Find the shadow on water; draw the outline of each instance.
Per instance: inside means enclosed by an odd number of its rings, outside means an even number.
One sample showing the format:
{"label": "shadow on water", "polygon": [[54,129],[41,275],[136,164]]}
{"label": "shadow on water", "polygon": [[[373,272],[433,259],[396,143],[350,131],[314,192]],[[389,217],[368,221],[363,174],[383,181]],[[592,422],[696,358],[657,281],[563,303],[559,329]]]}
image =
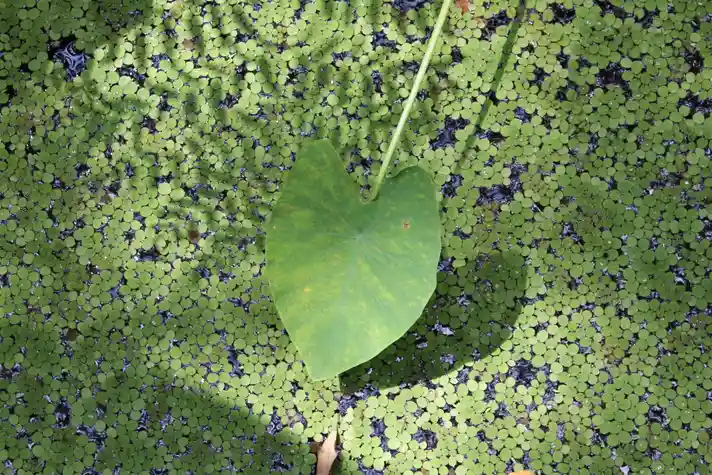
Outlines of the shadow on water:
{"label": "shadow on water", "polygon": [[[483,127],[487,118],[490,108],[498,103],[497,93],[505,73],[510,64],[510,59],[522,24],[525,19],[526,11],[525,0],[520,0],[515,17],[507,34],[506,39],[501,51],[495,74],[491,82],[490,89],[486,99],[473,123],[474,127],[474,133],[467,138],[463,149],[466,153],[474,149],[475,141],[488,133]],[[464,153],[458,161],[452,173],[453,175],[458,174],[461,166],[466,162]]]}
{"label": "shadow on water", "polygon": [[[170,470],[192,473],[214,473],[225,469],[259,473],[269,467],[270,472],[311,473],[314,464],[309,445],[283,428],[307,422],[296,412],[285,419],[278,416],[276,411],[260,416],[254,410],[253,404],[242,401],[237,405],[239,387],[207,376],[224,363],[232,381],[241,381],[243,367],[230,354],[229,347],[215,346],[212,356],[205,355],[199,365],[189,364],[175,371],[166,362],[147,363],[144,359],[157,354],[158,348],[145,347],[133,336],[97,338],[85,324],[76,329],[64,330],[45,321],[39,309],[33,309],[21,316],[25,325],[4,325],[0,339],[4,352],[20,354],[34,365],[26,369],[23,362],[0,368],[0,392],[11,392],[11,420],[0,420],[0,431],[6,452],[5,467],[30,473],[56,473],[64,467],[73,467],[79,473],[121,472],[138,473],[165,473]],[[176,327],[176,338],[182,338],[196,328],[189,329]],[[203,383],[196,383],[195,372],[204,372]],[[204,331],[197,331],[203,337],[209,337]],[[38,375],[39,364],[45,370]]]}
{"label": "shadow on water", "polygon": [[438,286],[422,316],[405,335],[372,360],[343,374],[340,379],[342,390],[346,395],[374,389],[385,389],[396,386],[407,387],[417,383],[432,384],[432,380],[457,370],[461,371],[454,378],[467,380],[468,368],[473,362],[487,357],[495,351],[511,336],[521,309],[521,302],[527,288],[527,276],[524,258],[511,252],[494,250],[490,253],[480,253],[467,265],[457,269],[449,268],[449,261],[443,261],[442,270],[438,274]]}

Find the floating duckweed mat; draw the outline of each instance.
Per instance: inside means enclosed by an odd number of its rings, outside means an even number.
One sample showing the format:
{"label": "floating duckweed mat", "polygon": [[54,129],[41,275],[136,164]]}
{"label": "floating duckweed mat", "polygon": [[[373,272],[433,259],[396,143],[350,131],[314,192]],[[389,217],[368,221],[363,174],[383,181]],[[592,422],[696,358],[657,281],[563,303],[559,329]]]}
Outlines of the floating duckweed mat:
{"label": "floating duckweed mat", "polygon": [[416,164],[430,171],[441,190],[442,250],[437,289],[422,317],[403,338],[366,364],[325,383],[310,380],[278,317],[263,276],[265,223],[300,145],[313,138],[330,139],[354,181],[365,187],[373,180],[425,47],[440,4],[420,0],[366,1],[126,1],[10,0],[0,3],[0,401],[0,460],[4,473],[311,473],[316,460],[310,448],[338,423],[342,449],[341,474],[500,474],[525,468],[541,473],[614,474],[710,473],[712,420],[712,300],[711,259],[712,17],[705,1],[660,0],[492,1],[472,4],[466,14],[453,7],[397,156],[397,170]]}

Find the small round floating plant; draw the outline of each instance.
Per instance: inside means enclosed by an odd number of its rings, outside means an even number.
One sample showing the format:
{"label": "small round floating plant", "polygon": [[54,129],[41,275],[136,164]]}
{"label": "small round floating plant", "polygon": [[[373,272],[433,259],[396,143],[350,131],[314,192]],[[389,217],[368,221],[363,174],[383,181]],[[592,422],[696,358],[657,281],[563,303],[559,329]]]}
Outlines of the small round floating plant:
{"label": "small round floating plant", "polygon": [[[710,471],[710,257],[711,24],[705,2],[583,1],[472,2],[466,12],[451,8],[389,165],[386,153],[438,20],[437,7],[425,2],[138,2],[3,2],[0,6],[0,354],[0,464],[11,473],[214,473],[220,471],[310,473],[317,460],[312,450],[338,422],[342,473],[510,473],[525,469],[538,473],[705,473]],[[397,177],[417,165],[436,185],[441,251],[435,263],[435,289],[414,325],[378,355],[336,377],[316,382],[272,301],[265,247],[273,215],[302,159],[298,152],[316,139],[331,142],[352,192],[374,190],[378,175]],[[386,196],[389,177],[370,206]]]}

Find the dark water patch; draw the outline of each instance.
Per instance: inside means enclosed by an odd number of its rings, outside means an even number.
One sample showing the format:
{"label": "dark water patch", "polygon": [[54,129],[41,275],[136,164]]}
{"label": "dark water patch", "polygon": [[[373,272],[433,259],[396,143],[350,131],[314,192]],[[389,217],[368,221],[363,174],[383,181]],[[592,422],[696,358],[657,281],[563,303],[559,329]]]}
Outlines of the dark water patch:
{"label": "dark water patch", "polygon": [[435,149],[444,148],[450,146],[454,146],[457,141],[455,135],[457,131],[465,128],[470,122],[469,120],[462,118],[458,118],[454,119],[448,116],[445,120],[444,126],[440,130],[435,140],[431,141],[431,148]]}
{"label": "dark water patch", "polygon": [[12,367],[7,367],[3,366],[0,370],[0,380],[9,380],[15,377],[21,373],[22,369],[19,364],[15,363]]}
{"label": "dark water patch", "polygon": [[338,52],[332,53],[332,64],[336,65],[339,62],[351,57],[351,52],[347,51],[343,52]]}
{"label": "dark water patch", "polygon": [[496,418],[500,418],[501,419],[510,416],[510,412],[508,410],[507,406],[504,402],[500,402],[498,405],[497,409],[493,413]]}
{"label": "dark water patch", "polygon": [[140,262],[155,262],[160,259],[160,255],[155,247],[155,246],[149,249],[139,249],[134,256],[134,260]]}
{"label": "dark water patch", "polygon": [[160,62],[165,60],[170,61],[170,57],[166,54],[164,53],[160,53],[162,54],[154,54],[151,58],[152,67],[156,69],[160,70]]}
{"label": "dark water patch", "polygon": [[692,116],[693,114],[698,112],[703,114],[705,117],[709,117],[712,112],[712,98],[700,99],[698,95],[689,92],[686,96],[678,101],[678,106],[686,106],[690,109],[690,113],[688,114],[688,118]]}
{"label": "dark water patch", "polygon": [[569,67],[569,63],[570,57],[568,54],[564,53],[562,48],[562,50],[556,55],[557,62],[558,61],[562,68],[566,69]]}
{"label": "dark water patch", "polygon": [[432,431],[419,428],[417,432],[413,434],[412,439],[419,443],[425,443],[426,445],[425,450],[432,450],[436,448],[438,443],[437,435]]}
{"label": "dark water patch", "polygon": [[542,398],[543,404],[548,404],[554,401],[558,387],[559,387],[559,382],[555,382],[547,378],[545,385],[545,392]]}
{"label": "dark water patch", "polygon": [[492,131],[491,129],[487,129],[483,130],[481,129],[476,133],[477,138],[481,139],[485,139],[489,141],[493,144],[496,145],[504,140],[504,136],[499,132]]}
{"label": "dark water patch", "polygon": [[380,32],[375,32],[372,36],[372,46],[374,49],[380,46],[384,48],[389,49],[396,51],[398,49],[396,41],[388,39],[386,33],[382,31],[378,31]]}
{"label": "dark water patch", "polygon": [[610,63],[607,67],[599,71],[596,77],[596,87],[602,87],[611,85],[615,86],[619,86],[627,90],[629,89],[629,83],[622,78],[625,69],[618,63]]}
{"label": "dark water patch", "polygon": [[544,70],[538,67],[536,67],[534,71],[534,75],[533,79],[529,80],[529,84],[532,85],[538,85],[536,86],[543,84],[543,83],[547,77],[550,77],[550,74],[545,72]]}
{"label": "dark water patch", "polygon": [[419,69],[420,63],[416,61],[405,61],[402,66],[403,70],[407,72],[417,73],[418,69]]}
{"label": "dark water patch", "polygon": [[68,82],[81,74],[86,68],[86,64],[89,57],[82,51],[76,51],[75,46],[76,37],[69,36],[52,42],[48,46],[48,56],[54,61],[61,62],[64,66]]}
{"label": "dark water patch", "polygon": [[382,89],[383,81],[382,74],[378,71],[374,70],[371,74],[371,77],[374,90],[379,93],[382,93]]}
{"label": "dark water patch", "polygon": [[490,41],[495,32],[498,27],[503,26],[509,25],[512,21],[512,19],[508,17],[505,10],[501,10],[501,11],[490,17],[486,20],[484,28],[482,34],[482,40]]}
{"label": "dark water patch", "polygon": [[450,274],[454,272],[454,269],[452,265],[454,260],[455,259],[451,257],[440,261],[438,265],[438,271],[440,272],[444,272]]}
{"label": "dark water patch", "polygon": [[[98,431],[92,426],[90,426],[83,424],[78,425],[76,430],[76,434],[86,436],[90,443],[94,443],[99,449],[103,447],[105,441],[107,436],[105,434]],[[148,413],[144,411],[147,414]]]}
{"label": "dark water patch", "polygon": [[231,370],[229,374],[234,377],[241,377],[245,374],[241,363],[239,359],[238,351],[231,345],[227,345],[225,348],[228,354],[228,363],[232,366]]}
{"label": "dark water patch", "polygon": [[275,452],[272,457],[270,466],[271,470],[269,471],[272,473],[277,472],[281,473],[285,472],[289,472],[293,470],[293,464],[288,464],[290,463],[285,462],[283,455],[279,452]]}
{"label": "dark water patch", "polygon": [[451,174],[449,179],[446,183],[442,185],[441,189],[441,193],[447,198],[451,198],[455,197],[460,186],[462,185],[463,179],[462,175],[456,174]]}
{"label": "dark water patch", "polygon": [[71,406],[64,398],[59,401],[55,407],[54,414],[57,427],[62,428],[68,427],[71,423]]}
{"label": "dark water patch", "polygon": [[664,169],[659,172],[659,178],[648,183],[648,189],[650,190],[672,188],[678,187],[683,180],[683,175],[676,173],[672,173],[668,171]]}
{"label": "dark water patch", "polygon": [[482,206],[494,203],[503,204],[513,202],[515,191],[509,186],[497,184],[487,188],[482,186],[479,190],[480,194],[476,202],[476,206]]}
{"label": "dark water patch", "polygon": [[576,17],[575,11],[575,7],[570,9],[566,8],[563,4],[555,3],[550,6],[550,7],[554,16],[554,23],[565,24],[571,23]]}
{"label": "dark water patch", "polygon": [[158,134],[158,130],[156,128],[156,120],[148,116],[146,116],[142,119],[141,126],[142,128],[146,128],[152,135]]}
{"label": "dark water patch", "polygon": [[561,239],[568,238],[572,239],[576,243],[581,245],[584,241],[576,232],[573,224],[568,222],[562,223],[562,228],[559,236]]}
{"label": "dark water patch", "polygon": [[610,1],[606,0],[594,0],[594,3],[600,8],[601,12],[601,17],[607,14],[611,14],[620,19],[623,20],[630,16],[623,8],[613,5]]}
{"label": "dark water patch", "polygon": [[473,368],[466,366],[459,370],[458,374],[456,379],[459,384],[465,384],[467,383],[469,379],[469,375]]}
{"label": "dark water patch", "polygon": [[283,425],[279,416],[275,409],[271,415],[270,421],[266,428],[267,434],[273,436],[279,432],[283,429]]}
{"label": "dark water patch", "polygon": [[653,405],[648,408],[647,418],[649,423],[658,423],[664,426],[668,424],[668,419],[666,409],[657,405]]}
{"label": "dark water patch", "polygon": [[419,9],[428,4],[432,2],[432,0],[393,0],[392,3],[393,7],[403,12],[406,12],[410,10],[415,10]]}
{"label": "dark water patch", "polygon": [[699,51],[695,49],[689,50],[686,49],[683,56],[687,65],[688,65],[691,73],[699,74],[704,68],[704,59]]}
{"label": "dark water patch", "polygon": [[523,359],[519,359],[509,370],[507,373],[507,377],[512,377],[517,383],[529,388],[531,384],[536,377],[536,370],[530,361]]}
{"label": "dark water patch", "polygon": [[90,175],[91,169],[87,164],[83,163],[77,163],[74,168],[76,173],[76,178],[78,179],[82,177]]}
{"label": "dark water patch", "polygon": [[145,80],[145,75],[138,73],[134,67],[123,65],[116,70],[119,76],[125,76],[129,77],[138,84],[142,86]]}
{"label": "dark water patch", "polygon": [[454,45],[451,49],[451,55],[453,64],[457,64],[461,63],[463,58],[461,52],[459,48],[455,46]]}
{"label": "dark water patch", "polygon": [[522,107],[517,107],[513,112],[515,117],[523,123],[527,123],[531,121],[531,115],[526,112]]}

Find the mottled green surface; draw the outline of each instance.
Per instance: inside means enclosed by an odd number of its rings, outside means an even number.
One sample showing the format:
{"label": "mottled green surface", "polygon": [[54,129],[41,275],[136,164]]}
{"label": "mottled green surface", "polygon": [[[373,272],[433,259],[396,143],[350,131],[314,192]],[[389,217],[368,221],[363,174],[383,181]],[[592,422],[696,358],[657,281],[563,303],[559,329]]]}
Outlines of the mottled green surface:
{"label": "mottled green surface", "polygon": [[[626,468],[634,475],[709,473],[712,463],[712,279],[712,25],[709,2],[697,0],[528,0],[522,10],[509,0],[474,3],[468,14],[452,9],[394,163],[395,170],[416,164],[426,170],[439,188],[442,252],[434,295],[411,330],[375,358],[337,378],[317,382],[310,378],[278,315],[263,274],[268,221],[296,152],[308,139],[329,138],[355,184],[372,185],[440,6],[432,2],[403,13],[403,1],[152,1],[0,0],[0,431],[0,472],[59,473],[217,473],[221,472],[310,474],[315,461],[309,446],[334,426],[339,412],[344,474],[502,474],[525,467],[542,474],[613,475]],[[87,59],[83,72],[61,54],[69,43]]]}
{"label": "mottled green surface", "polygon": [[440,253],[440,227],[435,188],[430,177],[420,168],[412,167],[385,181],[377,200],[365,202],[361,199],[359,189],[347,175],[336,151],[327,140],[310,142],[302,147],[283,187],[280,199],[272,213],[266,242],[267,256],[266,276],[270,284],[271,294],[287,331],[302,357],[311,376],[318,380],[331,378],[372,358],[400,337],[417,320],[435,288],[437,265]]}

